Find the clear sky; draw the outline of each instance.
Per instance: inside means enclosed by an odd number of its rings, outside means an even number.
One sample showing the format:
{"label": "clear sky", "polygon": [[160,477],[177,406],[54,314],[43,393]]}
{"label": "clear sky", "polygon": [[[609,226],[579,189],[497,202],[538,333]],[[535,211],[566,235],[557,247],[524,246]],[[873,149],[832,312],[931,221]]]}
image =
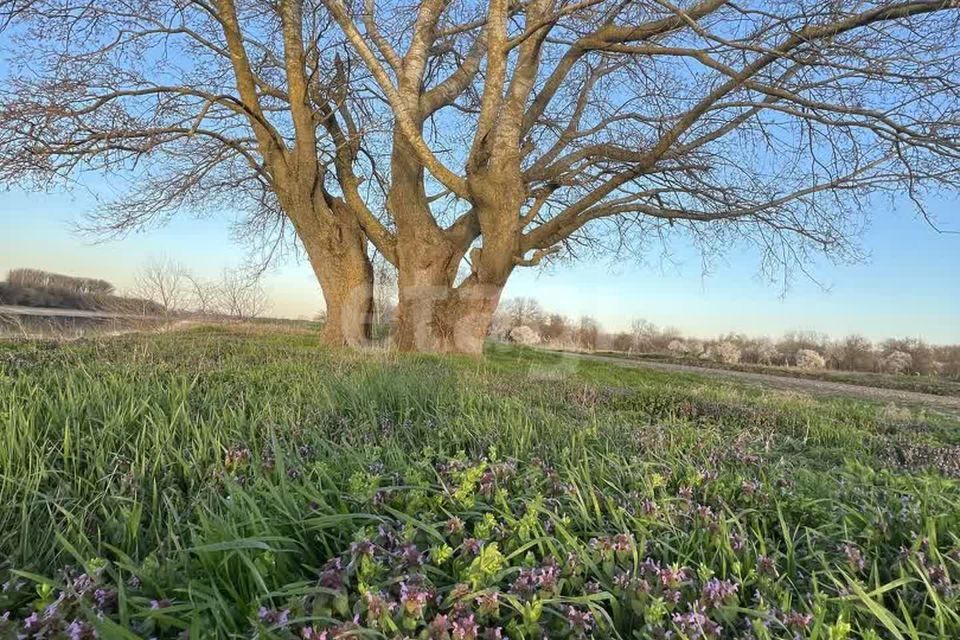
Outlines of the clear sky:
{"label": "clear sky", "polygon": [[[856,332],[873,339],[896,336],[922,337],[935,343],[960,343],[960,234],[938,234],[904,206],[896,210],[878,209],[862,242],[869,260],[855,265],[820,264],[813,270],[823,287],[799,276],[784,297],[780,287],[759,278],[757,254],[737,247],[705,277],[697,253],[678,245],[671,264],[661,264],[657,255],[647,256],[646,265],[630,259],[558,265],[542,270],[520,269],[510,282],[505,296],[533,296],[546,308],[573,316],[592,314],[609,330],[627,328],[633,318],[643,317],[659,325],[677,327],[686,334],[707,337],[730,331],[776,336],[793,329],[810,329],[838,336]],[[201,275],[214,278],[225,268],[242,264],[249,250],[232,239],[229,214],[203,220],[184,214],[165,225],[120,239],[98,243],[74,231],[75,224],[96,202],[88,192],[28,193],[10,185],[0,193],[0,274],[13,267],[29,267],[110,280],[122,290],[130,286],[137,270],[152,257],[171,257]],[[307,264],[291,258],[271,267],[264,280],[274,316],[310,317],[322,308],[321,292]],[[932,208],[944,228],[960,230],[960,199],[934,202]]]}

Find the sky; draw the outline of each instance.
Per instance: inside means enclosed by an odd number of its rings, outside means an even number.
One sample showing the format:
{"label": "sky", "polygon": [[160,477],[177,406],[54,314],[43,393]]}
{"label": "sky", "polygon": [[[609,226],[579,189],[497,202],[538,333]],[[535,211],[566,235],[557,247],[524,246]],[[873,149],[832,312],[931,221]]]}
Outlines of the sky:
{"label": "sky", "polygon": [[[699,255],[689,247],[676,247],[670,263],[662,263],[655,254],[642,261],[626,258],[553,265],[543,269],[519,269],[509,282],[504,297],[535,296],[547,310],[575,317],[586,314],[597,318],[607,330],[627,329],[634,318],[644,318],[658,325],[675,327],[688,336],[711,337],[730,332],[776,337],[790,330],[814,330],[836,337],[858,333],[876,341],[888,337],[919,337],[934,343],[960,343],[960,233],[938,233],[903,205],[876,211],[862,241],[868,260],[852,265],[819,264],[812,271],[820,284],[798,276],[785,294],[780,284],[767,282],[759,274],[759,255],[737,246],[704,276]],[[132,286],[137,271],[152,258],[169,258],[182,263],[198,275],[214,279],[226,268],[238,268],[247,258],[250,250],[233,236],[230,213],[201,219],[184,213],[163,226],[148,229],[120,239],[98,240],[75,230],[97,202],[88,190],[32,193],[7,185],[0,193],[0,275],[11,268],[26,267],[110,280],[122,291]],[[271,266],[262,280],[270,301],[270,314],[280,317],[313,317],[323,306],[320,289],[306,261],[288,257]],[[930,206],[943,228],[960,230],[960,200],[939,200]]]}

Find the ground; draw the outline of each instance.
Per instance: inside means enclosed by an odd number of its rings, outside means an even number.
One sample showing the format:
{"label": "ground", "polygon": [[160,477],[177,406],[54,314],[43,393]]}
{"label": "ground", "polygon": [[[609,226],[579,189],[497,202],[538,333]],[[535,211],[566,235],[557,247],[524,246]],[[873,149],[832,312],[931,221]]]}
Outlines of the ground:
{"label": "ground", "polygon": [[806,371],[795,368],[741,365],[741,369],[716,363],[688,362],[661,361],[654,356],[634,357],[623,354],[599,353],[566,353],[567,357],[609,362],[620,366],[649,368],[663,371],[694,373],[704,376],[737,381],[771,389],[795,391],[812,395],[856,398],[894,403],[960,417],[960,381],[932,376],[917,377],[901,375],[830,371]]}
{"label": "ground", "polygon": [[317,638],[350,637],[495,638],[960,638],[957,580],[960,576],[960,428],[956,418],[915,407],[754,387],[688,372],[666,372],[493,346],[483,359],[332,351],[320,347],[315,334],[236,328],[203,328],[155,335],[128,335],[94,341],[0,343],[0,559],[0,638],[176,638]]}

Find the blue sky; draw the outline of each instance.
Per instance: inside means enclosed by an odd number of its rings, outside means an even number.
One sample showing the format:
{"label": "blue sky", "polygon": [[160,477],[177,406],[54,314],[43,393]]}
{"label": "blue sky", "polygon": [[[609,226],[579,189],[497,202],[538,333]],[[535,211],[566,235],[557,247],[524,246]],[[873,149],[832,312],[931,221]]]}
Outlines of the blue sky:
{"label": "blue sky", "polygon": [[[814,271],[824,288],[799,276],[784,297],[780,287],[759,278],[757,254],[744,248],[735,248],[704,278],[698,254],[680,245],[673,255],[674,263],[661,265],[656,255],[648,256],[646,265],[627,259],[558,265],[542,270],[519,270],[509,283],[506,296],[536,296],[547,309],[575,316],[591,314],[608,329],[627,328],[633,318],[643,317],[659,325],[675,326],[686,334],[707,337],[730,331],[776,336],[793,329],[810,329],[838,336],[856,332],[876,340],[892,336],[918,336],[937,343],[960,342],[960,234],[937,234],[905,206],[896,210],[878,209],[862,242],[869,259],[857,265],[818,265]],[[204,276],[215,277],[226,267],[235,267],[244,261],[248,250],[231,239],[230,215],[201,219],[183,214],[165,226],[140,232],[122,239],[97,243],[73,231],[75,224],[96,202],[88,192],[29,193],[13,187],[0,192],[0,274],[13,267],[29,267],[108,279],[122,289],[129,287],[137,270],[152,257],[171,257]],[[288,258],[270,269],[264,281],[275,315],[290,317],[310,317],[323,307],[320,290],[307,263]],[[932,208],[944,228],[960,229],[960,200],[934,202]]]}

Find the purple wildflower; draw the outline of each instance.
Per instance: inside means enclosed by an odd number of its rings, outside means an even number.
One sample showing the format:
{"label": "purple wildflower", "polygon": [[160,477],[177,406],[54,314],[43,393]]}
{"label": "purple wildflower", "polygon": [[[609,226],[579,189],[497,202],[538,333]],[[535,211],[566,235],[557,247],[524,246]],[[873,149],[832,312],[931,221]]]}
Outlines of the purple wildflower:
{"label": "purple wildflower", "polygon": [[592,615],[589,611],[580,609],[573,606],[568,606],[566,612],[566,618],[568,623],[574,632],[579,635],[585,634],[592,629],[594,620]]}
{"label": "purple wildflower", "polygon": [[96,604],[96,608],[101,611],[111,610],[117,602],[117,592],[111,589],[99,588],[94,593],[94,600]]}
{"label": "purple wildflower", "polygon": [[739,589],[739,585],[729,581],[712,578],[702,587],[701,601],[706,609],[713,609],[724,605],[734,600]]}
{"label": "purple wildflower", "polygon": [[268,609],[262,606],[259,608],[258,615],[260,621],[266,625],[277,626],[282,627],[288,625],[290,611],[288,608],[281,611],[277,610]]}
{"label": "purple wildflower", "polygon": [[732,532],[730,535],[730,544],[733,551],[738,552],[742,550],[745,546],[746,541],[743,536],[736,532]]}
{"label": "purple wildflower", "polygon": [[390,612],[395,608],[396,603],[390,601],[384,597],[382,593],[369,591],[364,594],[364,599],[366,603],[368,620],[378,620]]}
{"label": "purple wildflower", "polygon": [[779,573],[775,561],[769,557],[764,555],[758,556],[757,565],[757,573],[771,577],[778,577]]}
{"label": "purple wildflower", "polygon": [[474,615],[472,615],[454,621],[452,637],[455,640],[476,640],[478,631],[478,627],[474,619]]}
{"label": "purple wildflower", "polygon": [[414,544],[410,543],[402,547],[400,553],[403,560],[409,568],[417,568],[421,566],[423,558],[422,554]]}
{"label": "purple wildflower", "polygon": [[694,603],[688,612],[684,613],[678,613],[673,615],[673,621],[679,628],[684,635],[691,639],[712,638],[718,638],[722,631],[721,627],[715,622],[710,619],[703,611],[698,603]]}
{"label": "purple wildflower", "polygon": [[420,618],[423,614],[424,607],[430,595],[428,591],[417,585],[412,585],[407,582],[401,583],[401,591],[400,600],[405,613],[415,618]]}
{"label": "purple wildflower", "polygon": [[496,591],[491,591],[480,595],[476,598],[478,610],[481,615],[493,615],[497,613],[499,606],[499,593]]}
{"label": "purple wildflower", "polygon": [[79,620],[75,619],[66,627],[65,631],[66,637],[70,640],[87,640],[96,637],[96,633],[92,627],[86,623]]}
{"label": "purple wildflower", "polygon": [[686,570],[681,567],[665,567],[659,570],[658,576],[662,585],[666,588],[676,588],[686,579],[687,575]]}
{"label": "purple wildflower", "polygon": [[866,562],[860,549],[852,544],[846,544],[841,548],[846,556],[849,566],[856,571],[861,571],[865,568]]}
{"label": "purple wildflower", "polygon": [[783,624],[794,631],[799,632],[808,630],[812,622],[813,618],[811,614],[792,611],[783,616]]}
{"label": "purple wildflower", "polygon": [[39,629],[41,623],[40,618],[37,612],[32,612],[28,617],[24,619],[24,629],[28,631],[33,631]]}
{"label": "purple wildflower", "polygon": [[461,546],[464,554],[471,556],[475,556],[479,554],[483,545],[482,541],[476,538],[468,538],[463,541]]}
{"label": "purple wildflower", "polygon": [[449,628],[449,623],[448,616],[443,614],[437,614],[433,619],[428,626],[427,630],[429,638],[442,638],[447,636],[447,632]]}

